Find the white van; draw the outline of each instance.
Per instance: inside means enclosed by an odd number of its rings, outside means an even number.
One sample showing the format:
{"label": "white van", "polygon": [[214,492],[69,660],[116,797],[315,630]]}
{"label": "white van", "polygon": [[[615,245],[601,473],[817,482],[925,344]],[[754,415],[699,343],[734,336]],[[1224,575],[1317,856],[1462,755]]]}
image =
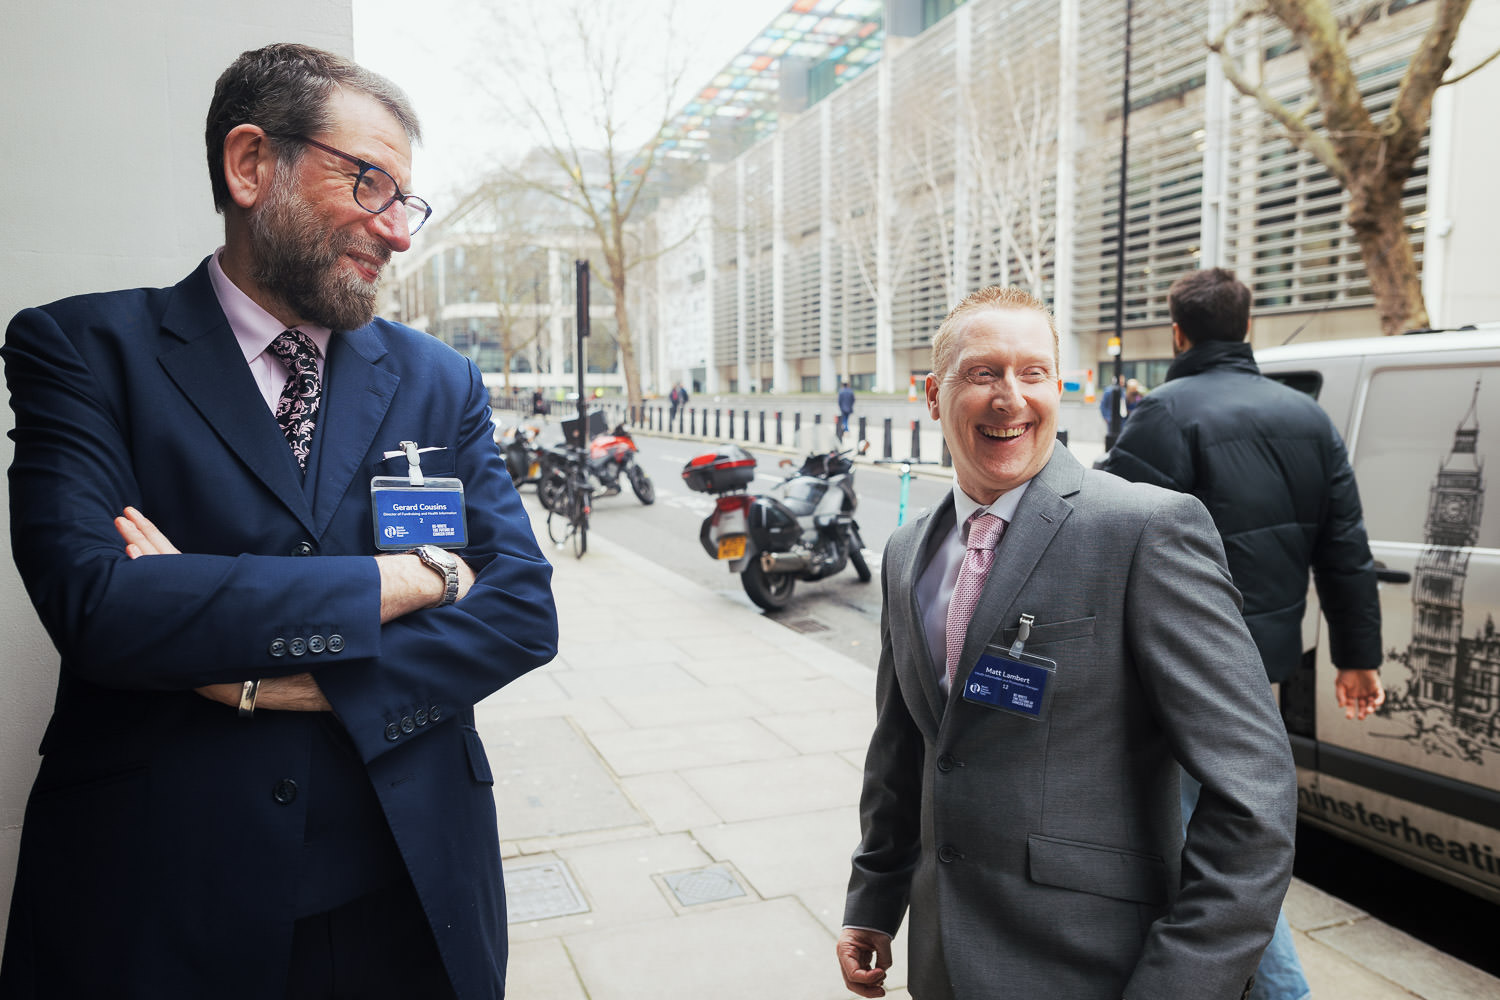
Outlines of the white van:
{"label": "white van", "polygon": [[1500,469],[1500,323],[1467,330],[1277,347],[1255,353],[1264,374],[1315,396],[1343,434],[1358,483],[1370,542],[1380,578],[1386,705],[1377,716],[1354,724],[1336,706],[1324,622],[1314,613],[1304,619],[1304,667],[1283,689],[1283,706],[1298,768],[1300,814],[1303,819],[1498,903],[1500,891],[1500,621],[1500,503],[1486,516],[1484,500],[1490,468]]}

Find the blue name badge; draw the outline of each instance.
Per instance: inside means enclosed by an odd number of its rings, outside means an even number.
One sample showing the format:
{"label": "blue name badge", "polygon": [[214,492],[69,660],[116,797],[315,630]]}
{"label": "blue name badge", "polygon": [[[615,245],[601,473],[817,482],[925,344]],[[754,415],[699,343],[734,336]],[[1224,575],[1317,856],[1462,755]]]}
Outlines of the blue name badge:
{"label": "blue name badge", "polygon": [[1050,683],[1057,669],[1053,661],[1023,653],[1012,656],[990,651],[981,656],[966,680],[963,691],[964,700],[998,710],[1037,720],[1044,718],[1048,705]]}
{"label": "blue name badge", "polygon": [[447,549],[460,549],[468,545],[463,482],[452,478],[426,478],[423,486],[413,486],[407,477],[377,477],[370,482],[376,549],[405,551],[424,544],[430,544]]}

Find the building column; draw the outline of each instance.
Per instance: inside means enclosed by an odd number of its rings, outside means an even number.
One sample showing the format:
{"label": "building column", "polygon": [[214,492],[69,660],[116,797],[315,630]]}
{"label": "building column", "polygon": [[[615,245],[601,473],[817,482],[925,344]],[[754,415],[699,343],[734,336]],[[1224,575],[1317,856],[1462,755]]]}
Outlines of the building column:
{"label": "building column", "polygon": [[891,168],[892,66],[895,54],[892,50],[893,39],[887,36],[885,49],[876,67],[878,100],[876,153],[877,159],[876,208],[877,212],[876,261],[876,365],[874,390],[878,392],[894,392],[893,283],[893,263],[890,252],[890,218],[893,210]]}
{"label": "building column", "polygon": [[747,303],[748,297],[748,241],[747,237],[748,217],[746,202],[746,155],[741,155],[735,161],[736,181],[736,272],[738,292],[735,353],[737,392],[749,392],[750,379],[747,357],[747,343],[749,320]]}
{"label": "building column", "polygon": [[784,179],[785,144],[783,128],[778,128],[772,139],[772,232],[773,338],[772,361],[772,387],[776,392],[787,392],[788,368],[786,353],[786,277],[786,262],[788,248],[785,236],[784,213]]}
{"label": "building column", "polygon": [[968,260],[972,241],[970,197],[972,185],[972,172],[966,166],[969,156],[971,110],[968,95],[971,91],[972,35],[972,5],[964,4],[955,11],[955,89],[954,153],[952,259],[951,284],[947,291],[947,305],[950,310],[968,294]]}
{"label": "building column", "polygon": [[1053,310],[1059,337],[1061,367],[1064,371],[1095,367],[1092,350],[1086,355],[1081,351],[1080,338],[1075,328],[1074,305],[1074,252],[1076,221],[1075,192],[1079,133],[1077,80],[1080,37],[1080,0],[1061,0],[1059,12],[1058,61],[1058,129],[1055,214]]}
{"label": "building column", "polygon": [[832,180],[833,171],[831,102],[826,100],[819,104],[820,227],[819,232],[819,320],[818,365],[820,391],[827,393],[836,391],[838,376],[832,349],[833,257],[838,248],[834,235]]}
{"label": "building column", "polygon": [[[1223,267],[1227,262],[1226,237],[1224,222],[1228,196],[1227,164],[1229,153],[1229,137],[1230,89],[1222,71],[1219,55],[1210,51],[1206,57],[1205,76],[1203,174],[1201,237],[1198,267]],[[1208,36],[1217,37],[1227,23],[1230,15],[1230,0],[1209,0]]]}

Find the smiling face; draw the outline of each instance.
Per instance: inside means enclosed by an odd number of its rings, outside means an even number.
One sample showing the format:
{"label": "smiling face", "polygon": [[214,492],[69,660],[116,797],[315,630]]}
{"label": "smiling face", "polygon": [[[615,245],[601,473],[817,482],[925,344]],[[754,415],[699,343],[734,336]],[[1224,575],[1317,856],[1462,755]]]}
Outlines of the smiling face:
{"label": "smiling face", "polygon": [[959,487],[975,501],[985,505],[1033,478],[1048,462],[1055,444],[1060,397],[1055,357],[1055,341],[1046,316],[1033,308],[985,307],[966,316],[955,333],[946,370],[927,376],[926,393],[930,415],[940,423],[953,460]]}
{"label": "smiling face", "polygon": [[[247,225],[252,251],[252,275],[259,286],[285,304],[300,319],[337,330],[355,329],[372,320],[380,272],[393,254],[411,246],[404,210],[399,204],[376,216],[362,209],[352,196],[358,165],[309,145],[292,165],[280,164],[266,197],[249,212]],[[335,90],[329,100],[333,126],[318,139],[387,170],[405,191],[410,183],[410,144],[397,119],[373,97],[359,92]]]}

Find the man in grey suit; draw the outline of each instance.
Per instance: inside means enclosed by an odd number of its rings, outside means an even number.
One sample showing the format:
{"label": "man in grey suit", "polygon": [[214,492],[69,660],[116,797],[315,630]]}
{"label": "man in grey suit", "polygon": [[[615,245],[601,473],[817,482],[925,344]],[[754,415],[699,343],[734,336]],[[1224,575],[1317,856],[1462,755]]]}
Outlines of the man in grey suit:
{"label": "man in grey suit", "polygon": [[[958,487],[944,501],[891,536],[883,563],[884,607],[876,725],[866,760],[861,826],[837,952],[846,986],[861,997],[882,997],[892,937],[909,909],[909,990],[917,1000],[976,1000],[995,997],[1094,1000],[1243,997],[1273,927],[1291,875],[1296,783],[1288,744],[1225,566],[1217,531],[1201,503],[1187,496],[1086,470],[1055,441],[1059,399],[1057,334],[1045,306],[1017,289],[991,288],[970,295],[949,315],[935,337],[926,399],[953,455]],[[1184,844],[1178,804],[1178,761],[1204,788]],[[986,512],[1006,522],[993,553],[969,548],[969,520]],[[967,626],[949,626],[950,603],[962,606],[975,601]],[[976,583],[969,564],[975,558],[994,567]]]}

